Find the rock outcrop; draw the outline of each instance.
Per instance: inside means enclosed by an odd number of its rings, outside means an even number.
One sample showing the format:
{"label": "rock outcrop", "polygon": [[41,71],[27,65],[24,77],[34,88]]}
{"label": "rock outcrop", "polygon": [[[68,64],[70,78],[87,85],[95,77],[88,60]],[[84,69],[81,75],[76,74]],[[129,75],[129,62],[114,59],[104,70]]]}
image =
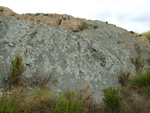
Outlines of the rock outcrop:
{"label": "rock outcrop", "polygon": [[[90,91],[93,92],[93,96],[96,101],[100,101],[102,96],[102,89],[103,89],[109,86],[118,86],[118,79],[117,77],[120,71],[128,71],[133,74],[135,73],[135,65],[131,62],[131,58],[137,55],[137,54],[141,54],[145,60],[149,55],[149,47],[147,47],[137,40],[138,39],[125,30],[121,29],[100,21],[94,21],[89,25],[88,29],[81,31],[83,32],[74,33],[70,31],[57,28],[57,27],[50,26],[34,22],[27,22],[22,20],[18,20],[3,16],[0,16],[0,61],[2,65],[10,65],[12,59],[14,59],[17,54],[22,55],[26,69],[24,75],[24,79],[29,80],[35,75],[43,78],[52,73],[58,80],[55,86],[51,88],[59,92],[67,88],[74,90],[77,88],[81,88],[87,85],[91,86],[90,87]],[[53,84],[49,83],[47,84],[50,86]],[[9,73],[8,70],[4,73]]]}

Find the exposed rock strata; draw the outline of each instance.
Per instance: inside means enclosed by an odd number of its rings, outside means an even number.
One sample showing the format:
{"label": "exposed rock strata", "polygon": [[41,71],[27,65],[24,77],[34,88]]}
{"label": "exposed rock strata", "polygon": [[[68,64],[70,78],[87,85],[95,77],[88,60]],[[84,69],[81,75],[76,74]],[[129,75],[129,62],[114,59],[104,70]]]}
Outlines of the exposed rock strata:
{"label": "exposed rock strata", "polygon": [[23,56],[24,62],[26,66],[26,70],[24,76],[27,80],[31,78],[35,75],[43,77],[48,74],[53,73],[58,79],[57,85],[52,88],[57,90],[55,91],[60,91],[64,88],[68,87],[71,89],[79,88],[83,87],[88,84],[94,93],[94,99],[99,101],[102,95],[102,89],[109,86],[118,85],[117,75],[122,71],[128,71],[135,74],[135,67],[131,61],[131,57],[137,55],[135,44],[139,45],[141,50],[140,53],[147,58],[148,54],[146,51],[150,49],[146,47],[142,44],[134,37],[127,34],[125,30],[114,27],[102,22],[98,21],[94,21],[90,26],[99,26],[96,30],[89,26],[89,29],[82,32],[76,33],[54,27],[41,24],[38,24],[34,22],[26,22],[22,20],[17,20],[2,16],[0,16],[0,62],[6,65],[10,65],[11,60],[15,58],[16,54]]}

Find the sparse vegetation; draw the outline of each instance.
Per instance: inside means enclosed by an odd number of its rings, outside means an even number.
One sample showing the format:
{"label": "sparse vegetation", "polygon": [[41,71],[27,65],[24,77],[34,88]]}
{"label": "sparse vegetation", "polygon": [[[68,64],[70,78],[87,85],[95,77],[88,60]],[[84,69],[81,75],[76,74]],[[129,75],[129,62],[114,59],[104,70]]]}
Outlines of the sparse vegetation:
{"label": "sparse vegetation", "polygon": [[83,30],[88,28],[88,24],[85,22],[81,22],[79,26],[78,24],[78,27],[79,31],[83,31]]}
{"label": "sparse vegetation", "polygon": [[41,13],[37,13],[33,15],[38,16],[41,15],[39,14]]}
{"label": "sparse vegetation", "polygon": [[147,37],[150,42],[150,30],[141,34],[146,37]]}
{"label": "sparse vegetation", "polygon": [[23,61],[22,57],[18,55],[17,55],[15,59],[14,60],[13,59],[11,63],[10,74],[9,79],[11,83],[15,84],[19,84],[20,80],[21,82],[21,77],[23,73],[25,70],[24,64],[22,63]]}
{"label": "sparse vegetation", "polygon": [[45,16],[49,16],[49,14],[42,14]]}
{"label": "sparse vegetation", "polygon": [[16,107],[15,106],[15,96],[12,98],[8,98],[4,95],[1,99],[0,97],[0,113],[2,113],[24,113],[20,111],[20,112],[18,111],[20,110]]}
{"label": "sparse vegetation", "polygon": [[0,12],[3,12],[5,10],[2,8],[0,8]]}
{"label": "sparse vegetation", "polygon": [[120,75],[118,75],[118,79],[119,83],[123,86],[126,86],[129,80],[130,72],[120,72]]}
{"label": "sparse vegetation", "polygon": [[133,31],[129,31],[130,33],[135,34],[135,32]]}
{"label": "sparse vegetation", "polygon": [[131,61],[135,66],[137,74],[138,73],[140,73],[142,68],[144,64],[144,58],[143,60],[140,54],[138,54],[134,59],[132,56]]}
{"label": "sparse vegetation", "polygon": [[75,92],[71,92],[67,91],[65,95],[61,95],[60,93],[59,97],[56,102],[56,106],[54,111],[56,112],[54,113],[80,113],[82,110],[82,113],[87,113],[88,111],[87,109],[83,109],[84,102],[84,98],[83,97],[78,99],[77,98],[75,94]]}
{"label": "sparse vegetation", "polygon": [[147,71],[143,73],[142,72],[138,74],[135,76],[134,77],[134,78],[130,80],[130,86],[137,89],[144,91],[145,91],[150,94],[149,90],[150,92],[149,88],[150,90],[150,68],[148,69],[147,70]]}
{"label": "sparse vegetation", "polygon": [[[57,95],[48,88],[46,87],[47,81],[52,80],[50,75],[47,79],[40,80],[38,87],[35,87],[34,90],[30,91],[26,90],[25,86],[20,86],[20,84],[17,84],[17,87],[14,87],[11,95],[7,95],[7,93],[4,93],[2,97],[0,97],[0,112],[3,113],[58,113],[149,113],[150,109],[149,101],[150,95],[150,68],[145,72],[140,72],[136,75],[133,77],[129,79],[130,73],[131,72],[122,72],[118,77],[118,81],[121,85],[121,88],[111,87],[106,88],[102,91],[104,92],[104,96],[101,103],[95,103],[92,98],[92,93],[90,94],[87,93],[89,88],[89,85],[84,88],[79,90],[73,91],[68,91],[70,90],[65,91],[59,95]],[[10,78],[20,77],[24,71],[24,66],[22,62],[24,60],[18,54],[13,61],[12,59],[11,69],[10,71],[11,75]],[[15,78],[13,83],[17,83],[22,79],[17,79],[17,82]],[[135,94],[139,94],[138,98],[132,95]],[[137,62],[135,61],[137,60],[133,59],[133,63]]]}
{"label": "sparse vegetation", "polygon": [[93,26],[94,29],[97,29],[99,27],[97,26]]}
{"label": "sparse vegetation", "polygon": [[105,111],[111,113],[116,113],[114,112],[119,113],[121,109],[121,103],[123,99],[119,94],[119,89],[114,87],[109,87],[103,90],[104,94],[104,98],[103,99],[104,103],[104,107]]}

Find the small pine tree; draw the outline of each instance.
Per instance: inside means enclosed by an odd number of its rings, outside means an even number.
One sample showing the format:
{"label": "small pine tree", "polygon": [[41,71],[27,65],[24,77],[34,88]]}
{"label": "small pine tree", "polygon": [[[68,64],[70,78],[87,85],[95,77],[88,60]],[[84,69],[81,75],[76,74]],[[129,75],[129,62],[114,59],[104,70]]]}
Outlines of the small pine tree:
{"label": "small pine tree", "polygon": [[16,83],[18,84],[19,80],[20,80],[21,76],[25,70],[24,64],[22,62],[23,60],[21,56],[17,55],[14,60],[13,59],[11,63],[10,74],[10,78],[11,82]]}

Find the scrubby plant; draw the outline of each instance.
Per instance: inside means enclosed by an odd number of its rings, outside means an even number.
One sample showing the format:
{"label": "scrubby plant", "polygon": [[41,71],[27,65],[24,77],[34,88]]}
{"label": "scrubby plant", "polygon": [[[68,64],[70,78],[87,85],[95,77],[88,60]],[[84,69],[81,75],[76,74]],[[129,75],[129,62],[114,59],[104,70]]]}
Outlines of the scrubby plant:
{"label": "scrubby plant", "polygon": [[14,100],[17,98],[13,97],[12,99],[8,99],[4,94],[2,98],[0,98],[0,113],[19,113],[19,111],[14,105]]}
{"label": "scrubby plant", "polygon": [[12,59],[10,70],[10,74],[9,78],[12,83],[18,84],[24,71],[25,71],[25,67],[23,63],[22,64],[23,60],[22,57],[18,55],[17,55],[13,61]]}
{"label": "scrubby plant", "polygon": [[84,111],[81,113],[87,113],[88,111],[89,110],[85,109],[83,110],[83,108],[84,103],[84,99],[83,97],[79,99],[76,98],[75,92],[68,92],[64,95],[60,94],[59,97],[56,102],[55,111],[54,109],[55,113],[80,113],[82,110]]}
{"label": "scrubby plant", "polygon": [[81,22],[79,26],[78,24],[78,27],[79,31],[83,31],[83,30],[88,28],[88,24],[85,22]]}
{"label": "scrubby plant", "polygon": [[150,42],[150,30],[141,34],[146,37],[147,37]]}
{"label": "scrubby plant", "polygon": [[144,58],[143,60],[140,54],[138,54],[134,59],[132,56],[131,61],[135,66],[137,74],[138,73],[142,72],[141,71],[142,66],[143,68],[144,62]]}
{"label": "scrubby plant", "polygon": [[130,33],[135,34],[135,32],[133,31],[129,31]]}
{"label": "scrubby plant", "polygon": [[103,100],[104,104],[104,108],[106,112],[113,113],[117,112],[118,113],[121,109],[121,103],[123,99],[119,94],[119,89],[114,87],[109,87],[107,88],[106,88],[103,90],[104,94]]}
{"label": "scrubby plant", "polygon": [[134,88],[137,88],[141,90],[145,89],[146,92],[148,90],[149,92],[150,80],[150,68],[145,71],[147,72],[141,73],[140,73],[132,78],[130,81],[130,86]]}
{"label": "scrubby plant", "polygon": [[30,93],[28,94],[30,95],[28,95],[30,99],[34,99],[44,96],[51,95],[50,89],[49,89],[46,87],[43,88],[42,86],[42,88],[38,87],[37,87]]}
{"label": "scrubby plant", "polygon": [[43,14],[43,16],[49,16],[49,14]]}
{"label": "scrubby plant", "polygon": [[92,27],[95,29],[97,29],[99,27],[95,25],[95,26]]}
{"label": "scrubby plant", "polygon": [[136,43],[135,42],[134,46],[137,53],[139,55],[141,52],[142,51],[140,45]]}
{"label": "scrubby plant", "polygon": [[0,12],[3,12],[5,10],[2,8],[0,8]]}
{"label": "scrubby plant", "polygon": [[24,105],[26,108],[28,113],[33,113],[31,112],[38,113],[54,113],[55,103],[56,103],[54,98],[53,95],[49,89],[45,87],[46,88],[38,88],[40,87],[35,88],[31,93],[30,91],[26,98],[25,105]]}
{"label": "scrubby plant", "polygon": [[39,14],[41,13],[37,13],[33,15],[38,16],[41,15]]}
{"label": "scrubby plant", "polygon": [[126,86],[129,80],[130,72],[120,72],[120,75],[118,75],[118,81],[122,86]]}

